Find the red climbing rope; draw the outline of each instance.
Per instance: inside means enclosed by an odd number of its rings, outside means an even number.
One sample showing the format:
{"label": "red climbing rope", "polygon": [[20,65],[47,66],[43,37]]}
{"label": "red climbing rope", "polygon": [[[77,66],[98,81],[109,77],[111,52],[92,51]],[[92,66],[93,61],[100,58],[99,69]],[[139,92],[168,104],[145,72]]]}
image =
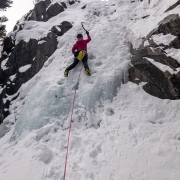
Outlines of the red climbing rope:
{"label": "red climbing rope", "polygon": [[[67,147],[66,152],[66,156],[64,170],[64,176],[63,180],[66,180],[66,172],[67,166],[68,156],[69,150],[70,138],[72,123],[72,118],[74,109],[74,105],[76,96],[76,90],[75,88],[73,100],[72,103],[72,105],[71,114],[69,127],[68,138],[67,146],[66,149]],[[78,79],[78,83],[80,80],[80,78],[82,70],[83,65],[82,65]]]}

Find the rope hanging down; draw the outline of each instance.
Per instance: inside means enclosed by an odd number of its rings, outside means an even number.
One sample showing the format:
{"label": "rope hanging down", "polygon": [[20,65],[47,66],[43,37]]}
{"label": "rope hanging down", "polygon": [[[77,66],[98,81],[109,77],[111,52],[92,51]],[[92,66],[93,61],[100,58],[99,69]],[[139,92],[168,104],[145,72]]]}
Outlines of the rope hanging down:
{"label": "rope hanging down", "polygon": [[[71,130],[72,124],[72,118],[74,109],[74,105],[76,96],[76,90],[78,89],[75,88],[73,99],[72,104],[71,114],[70,119],[69,126],[68,139],[66,149],[67,147],[66,152],[66,156],[64,170],[64,176],[63,180],[66,180],[66,171],[67,167],[68,155],[69,151],[70,137]],[[82,65],[78,79],[78,82],[76,83],[79,83],[82,70],[83,65]]]}

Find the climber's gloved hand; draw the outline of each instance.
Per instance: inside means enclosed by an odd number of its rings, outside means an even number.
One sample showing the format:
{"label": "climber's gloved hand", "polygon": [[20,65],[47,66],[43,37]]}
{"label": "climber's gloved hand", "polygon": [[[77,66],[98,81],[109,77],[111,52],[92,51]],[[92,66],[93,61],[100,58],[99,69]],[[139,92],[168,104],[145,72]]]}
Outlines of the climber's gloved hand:
{"label": "climber's gloved hand", "polygon": [[77,57],[79,53],[79,51],[76,51],[73,53],[75,58],[76,57]]}
{"label": "climber's gloved hand", "polygon": [[86,31],[86,34],[89,35],[89,33],[90,32]]}

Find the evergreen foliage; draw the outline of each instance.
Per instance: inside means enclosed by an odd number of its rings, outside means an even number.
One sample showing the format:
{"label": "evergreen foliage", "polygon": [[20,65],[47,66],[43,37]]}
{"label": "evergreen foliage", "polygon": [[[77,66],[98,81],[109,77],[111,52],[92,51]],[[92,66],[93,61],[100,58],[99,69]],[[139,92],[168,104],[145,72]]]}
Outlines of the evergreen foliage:
{"label": "evergreen foliage", "polygon": [[[2,38],[6,36],[6,29],[5,31],[6,26],[1,23],[3,23],[7,21],[8,20],[5,16],[1,16],[3,17],[0,17],[0,40],[1,42]],[[12,1],[10,0],[0,0],[0,11],[4,11],[8,9],[7,8],[11,7]]]}
{"label": "evergreen foliage", "polygon": [[6,36],[6,32],[5,27],[7,26],[3,25],[0,25],[0,40]]}
{"label": "evergreen foliage", "polygon": [[12,1],[10,0],[0,0],[0,12],[1,10],[5,10],[10,7],[11,7]]}

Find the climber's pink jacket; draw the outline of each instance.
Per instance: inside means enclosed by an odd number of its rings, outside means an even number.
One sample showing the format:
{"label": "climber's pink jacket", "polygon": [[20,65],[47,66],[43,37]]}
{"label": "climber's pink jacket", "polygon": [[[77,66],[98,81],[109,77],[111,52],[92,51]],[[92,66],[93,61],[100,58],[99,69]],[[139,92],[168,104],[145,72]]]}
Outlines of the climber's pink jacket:
{"label": "climber's pink jacket", "polygon": [[74,45],[73,45],[72,49],[72,53],[74,53],[76,49],[77,50],[85,50],[87,53],[87,42],[88,44],[91,40],[91,39],[90,35],[86,36],[89,37],[85,40],[82,38],[78,39]]}

